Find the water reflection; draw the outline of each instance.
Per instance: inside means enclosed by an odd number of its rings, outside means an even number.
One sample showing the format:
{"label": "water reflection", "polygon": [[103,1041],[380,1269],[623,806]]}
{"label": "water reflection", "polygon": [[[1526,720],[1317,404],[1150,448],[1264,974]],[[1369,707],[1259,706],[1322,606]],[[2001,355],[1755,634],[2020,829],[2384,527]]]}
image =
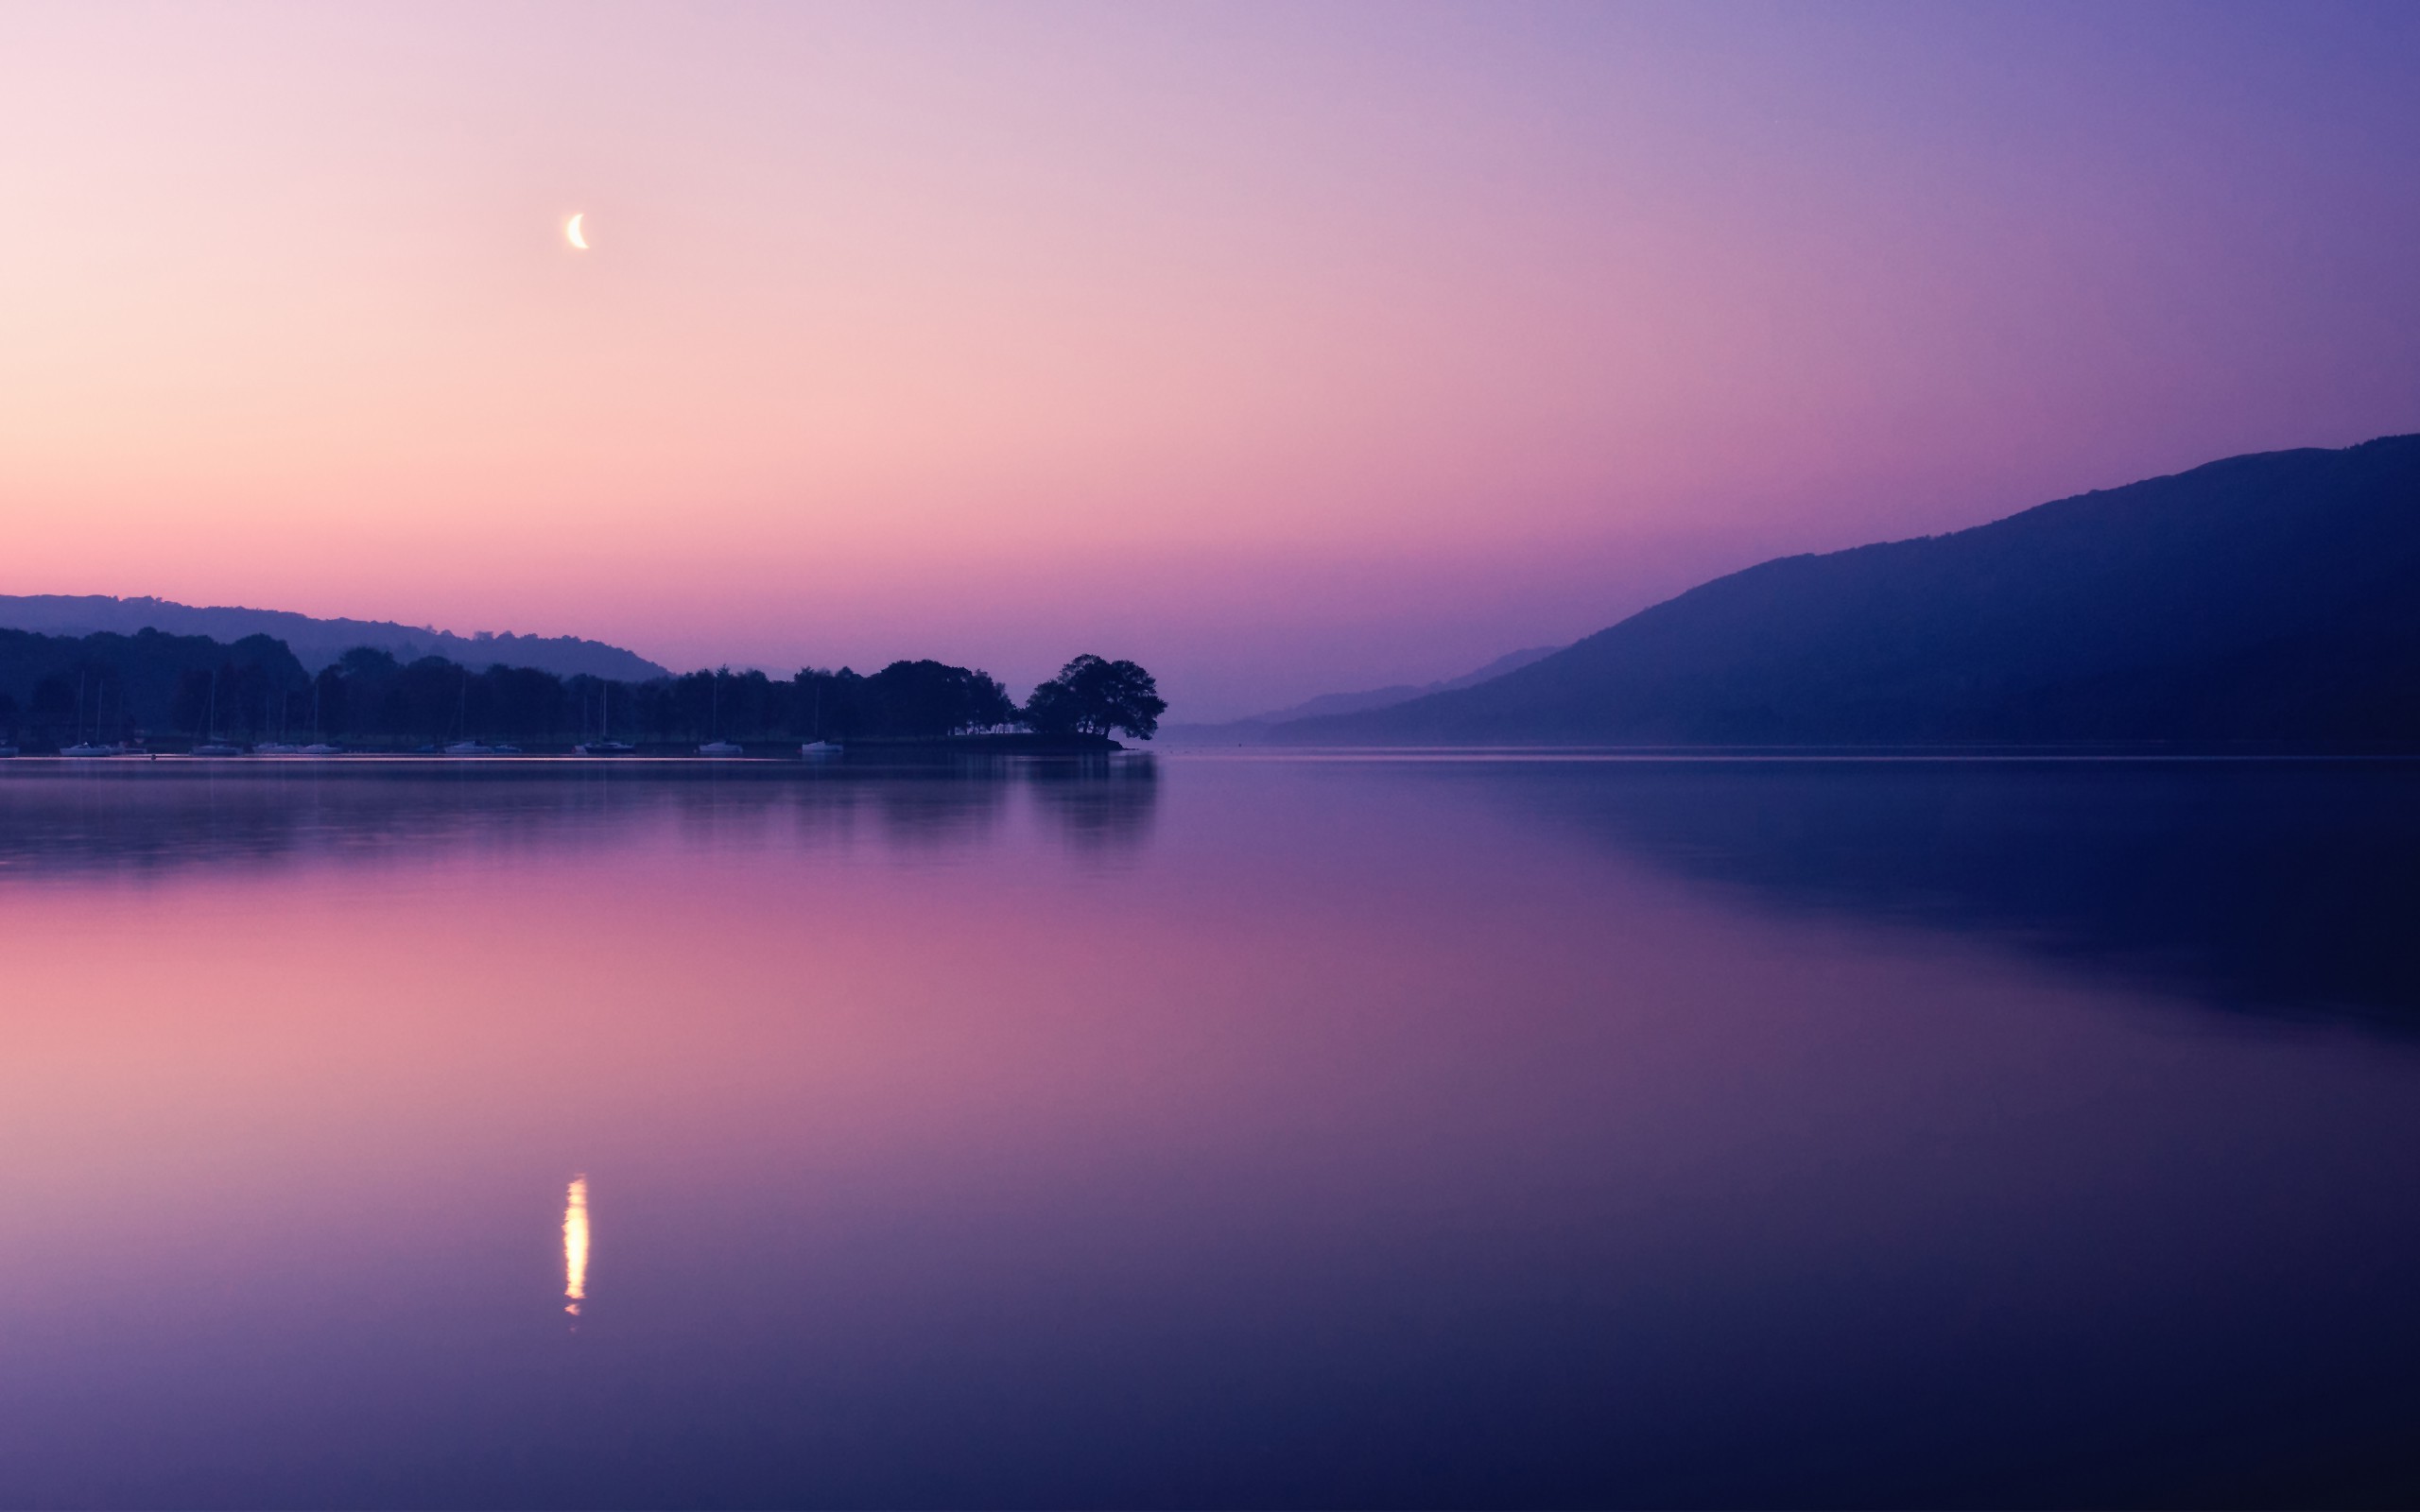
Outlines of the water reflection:
{"label": "water reflection", "polygon": [[[648,779],[556,771],[224,781],[0,777],[0,1505],[1906,1505],[2407,1502],[2419,1375],[2420,1055],[2364,1034],[2189,1033],[2117,976],[2400,996],[2388,915],[2410,905],[2413,799],[2360,774],[1737,769],[1185,760],[1136,770]],[[610,1172],[609,1308],[590,1311],[591,1165]],[[550,1271],[537,1202],[560,1189],[560,1315],[532,1307]]]}
{"label": "water reflection", "polygon": [[565,1277],[566,1314],[579,1317],[585,1297],[590,1242],[587,1180],[584,1175],[574,1177],[568,1185],[562,1227]]}
{"label": "water reflection", "polygon": [[698,850],[788,845],[843,850],[858,845],[939,854],[994,842],[1017,803],[1079,847],[1132,847],[1147,837],[1156,794],[1148,759],[1084,763],[998,761],[874,769],[781,765],[707,768],[680,764],[594,765],[534,762],[476,767],[368,762],[202,769],[149,764],[100,769],[31,762],[0,764],[0,883],[13,877],[104,873],[147,874],[197,868],[238,872],[320,857],[363,861],[458,852],[591,851],[626,842],[632,827],[667,819]]}
{"label": "water reflection", "polygon": [[1844,915],[1984,936],[2089,971],[2237,1008],[2357,1015],[2381,1026],[2420,1029],[2420,952],[2411,948],[2411,920],[2420,917],[2420,767],[2401,763],[1765,763],[1547,764],[1424,770],[1422,777],[1547,825],[1557,833],[1653,864],[1768,907],[1806,914]]}
{"label": "water reflection", "polygon": [[1148,841],[1158,801],[1158,770],[1154,759],[1147,757],[1037,765],[1030,776],[1036,804],[1051,815],[1071,849],[1093,853],[1132,851]]}

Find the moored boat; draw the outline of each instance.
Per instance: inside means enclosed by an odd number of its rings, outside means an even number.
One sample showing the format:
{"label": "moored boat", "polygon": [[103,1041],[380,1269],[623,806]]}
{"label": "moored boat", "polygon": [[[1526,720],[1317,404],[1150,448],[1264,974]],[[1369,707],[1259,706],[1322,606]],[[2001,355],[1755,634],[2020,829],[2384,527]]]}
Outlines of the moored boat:
{"label": "moored boat", "polygon": [[738,744],[720,739],[700,745],[697,749],[699,755],[713,758],[733,758],[744,755],[744,748]]}

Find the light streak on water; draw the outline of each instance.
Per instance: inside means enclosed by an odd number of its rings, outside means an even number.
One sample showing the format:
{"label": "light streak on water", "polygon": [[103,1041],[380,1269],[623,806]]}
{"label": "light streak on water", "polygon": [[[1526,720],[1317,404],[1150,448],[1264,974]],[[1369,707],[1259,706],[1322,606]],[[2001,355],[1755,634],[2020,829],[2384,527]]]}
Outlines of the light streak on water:
{"label": "light streak on water", "polygon": [[580,1306],[585,1297],[585,1281],[590,1245],[586,1177],[577,1175],[569,1183],[562,1227],[565,1274],[566,1313],[576,1317],[580,1314]]}

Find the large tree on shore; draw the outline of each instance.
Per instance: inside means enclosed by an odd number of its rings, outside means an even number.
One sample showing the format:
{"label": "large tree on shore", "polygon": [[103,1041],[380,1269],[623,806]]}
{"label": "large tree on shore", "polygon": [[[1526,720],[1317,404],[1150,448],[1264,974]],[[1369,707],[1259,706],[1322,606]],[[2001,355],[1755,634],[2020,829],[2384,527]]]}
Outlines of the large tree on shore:
{"label": "large tree on shore", "polygon": [[882,733],[917,738],[932,738],[1009,723],[1016,713],[1002,685],[980,670],[955,666],[929,660],[895,662],[865,680],[858,696],[879,718]]}
{"label": "large tree on shore", "polygon": [[1155,733],[1159,717],[1167,708],[1157,693],[1154,679],[1132,661],[1110,661],[1086,653],[1068,662],[1055,678],[1037,686],[1023,710],[1026,721],[1036,731],[1047,734],[1085,733],[1106,735],[1118,730],[1148,741]]}

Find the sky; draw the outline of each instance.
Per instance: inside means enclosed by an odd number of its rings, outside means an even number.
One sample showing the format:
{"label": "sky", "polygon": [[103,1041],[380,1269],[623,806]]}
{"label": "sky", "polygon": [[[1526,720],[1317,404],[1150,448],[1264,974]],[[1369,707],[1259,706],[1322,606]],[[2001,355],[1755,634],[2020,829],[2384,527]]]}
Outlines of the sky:
{"label": "sky", "polygon": [[1228,718],[1325,692],[1458,675],[1513,648],[1570,641],[1707,577],[1777,555],[1962,527],[2043,501],[2255,450],[2342,445],[2420,425],[2420,6],[2158,5],[9,5],[0,29],[0,593],[105,593],[614,641],[673,665],[873,666],[914,655],[987,667],[1019,692],[1081,650],[1142,660],[1184,719]]}

